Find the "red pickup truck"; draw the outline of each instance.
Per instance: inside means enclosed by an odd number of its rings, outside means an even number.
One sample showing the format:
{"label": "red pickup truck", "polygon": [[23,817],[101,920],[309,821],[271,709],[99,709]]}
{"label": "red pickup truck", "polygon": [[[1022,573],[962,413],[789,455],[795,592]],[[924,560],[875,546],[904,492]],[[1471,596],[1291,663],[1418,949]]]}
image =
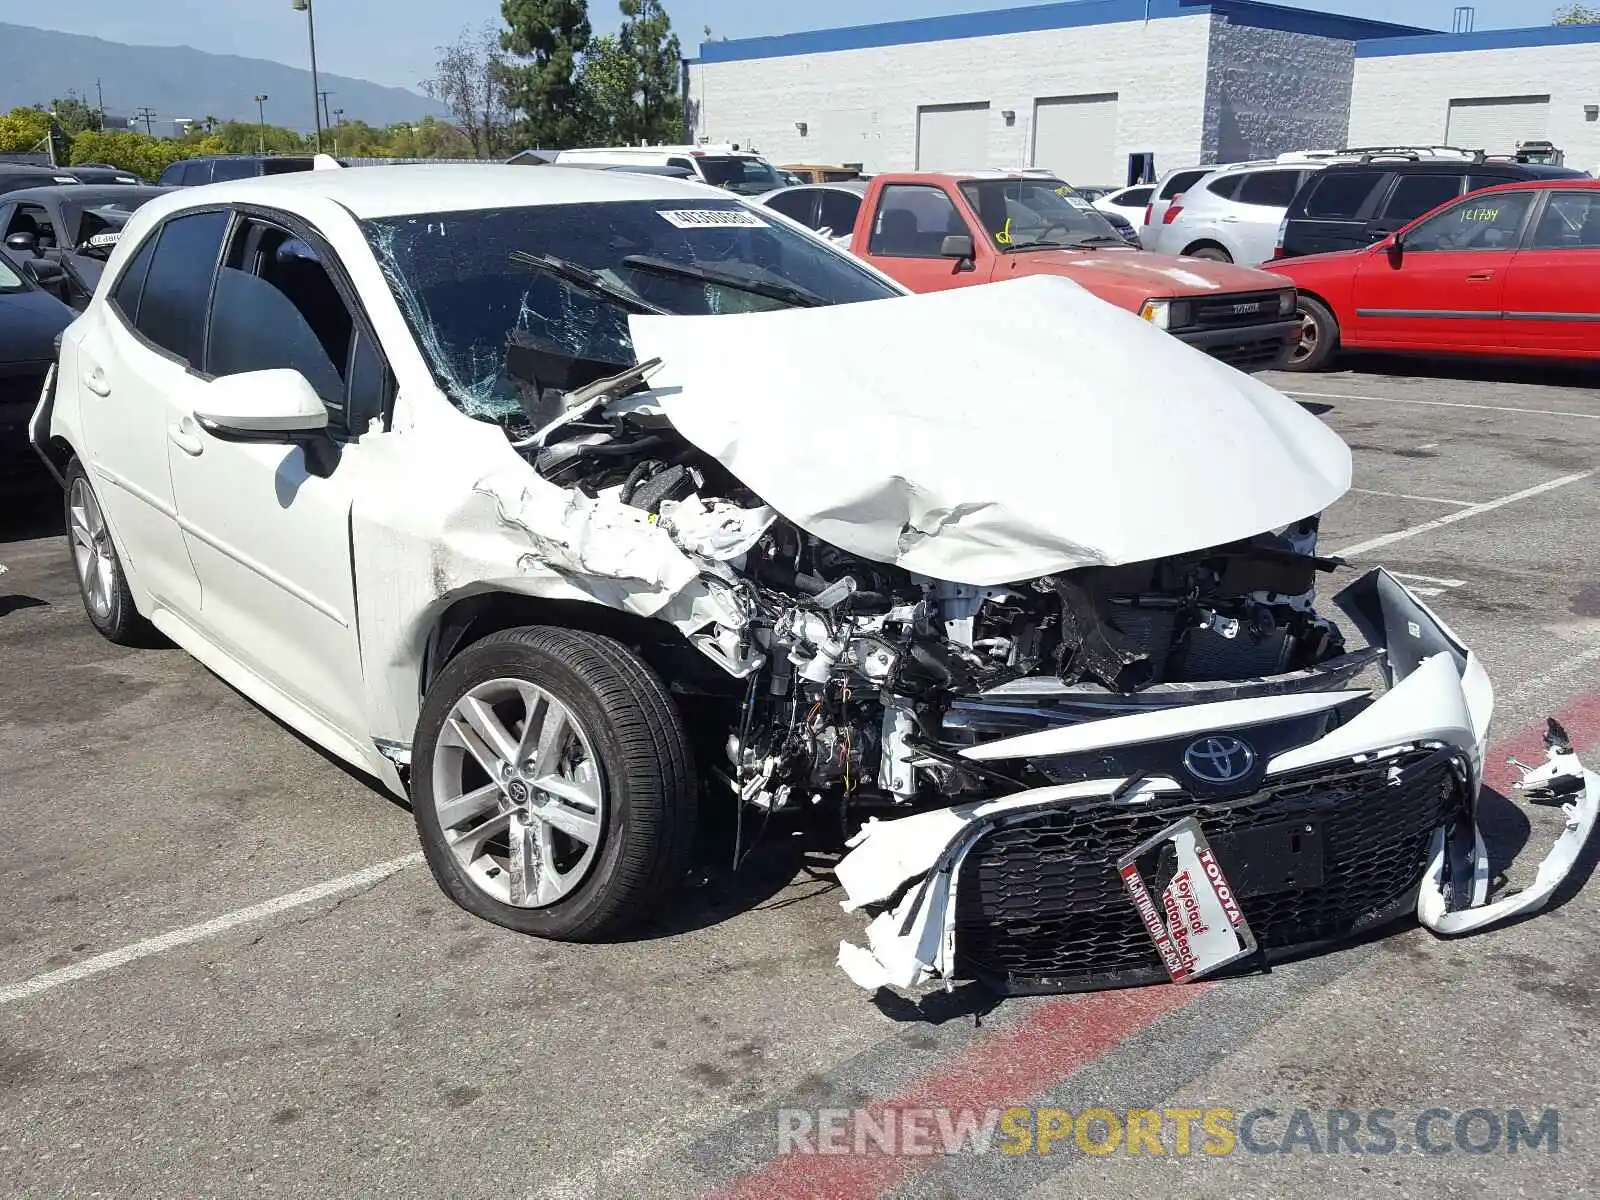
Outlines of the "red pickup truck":
{"label": "red pickup truck", "polygon": [[[1141,315],[1189,343],[1243,370],[1260,370],[1282,365],[1299,336],[1295,289],[1282,277],[1229,264],[1148,253],[1128,244],[1092,205],[1063,181],[1038,173],[975,172],[962,174],[918,172],[880,175],[870,179],[789,188],[769,195],[761,202],[818,230],[828,232],[857,255],[913,291],[926,292],[1044,273],[1066,277],[1108,302]],[[853,217],[847,244],[845,225]]]}

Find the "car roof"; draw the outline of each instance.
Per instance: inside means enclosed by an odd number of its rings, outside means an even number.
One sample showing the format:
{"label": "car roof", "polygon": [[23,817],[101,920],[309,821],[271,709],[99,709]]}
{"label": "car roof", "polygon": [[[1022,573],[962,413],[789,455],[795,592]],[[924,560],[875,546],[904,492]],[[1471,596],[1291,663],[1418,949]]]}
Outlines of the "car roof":
{"label": "car roof", "polygon": [[870,181],[863,179],[850,180],[815,182],[806,182],[775,189],[759,197],[764,200],[772,196],[805,190],[827,190],[847,192],[864,196],[870,185]]}
{"label": "car roof", "polygon": [[173,192],[175,188],[147,185],[112,184],[79,184],[19,189],[2,195],[1,203],[24,202],[44,203],[55,200],[64,206],[87,208],[127,199],[141,197],[148,199]]}
{"label": "car roof", "polygon": [[1329,171],[1346,172],[1353,170],[1389,170],[1405,173],[1461,173],[1464,169],[1468,173],[1497,170],[1523,175],[1528,179],[1581,180],[1588,178],[1585,173],[1572,168],[1490,159],[1479,161],[1452,159],[1396,160],[1378,159],[1364,162],[1351,161],[1329,164],[1325,169]]}
{"label": "car roof", "polygon": [[256,177],[177,190],[174,195],[154,202],[151,211],[159,217],[182,209],[227,203],[251,203],[294,210],[309,202],[325,200],[340,204],[358,219],[511,207],[631,201],[737,199],[730,193],[695,182],[628,172],[562,170],[558,166],[532,167],[502,164],[413,164],[316,170]]}

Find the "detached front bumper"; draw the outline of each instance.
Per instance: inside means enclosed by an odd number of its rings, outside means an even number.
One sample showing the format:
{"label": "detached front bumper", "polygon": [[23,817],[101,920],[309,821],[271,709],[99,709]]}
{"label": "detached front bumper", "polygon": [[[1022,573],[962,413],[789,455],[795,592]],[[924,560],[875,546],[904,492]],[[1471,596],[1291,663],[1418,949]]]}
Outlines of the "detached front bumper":
{"label": "detached front bumper", "polygon": [[[847,910],[874,909],[865,947],[842,943],[839,964],[861,987],[913,987],[935,978],[977,977],[1008,992],[1072,991],[1162,981],[1170,976],[1146,920],[1128,899],[1117,864],[1125,855],[1192,817],[1209,840],[1266,960],[1336,943],[1413,914],[1441,936],[1468,932],[1541,908],[1571,871],[1600,816],[1600,777],[1583,769],[1560,732],[1553,729],[1546,763],[1529,771],[1519,789],[1531,798],[1564,800],[1566,826],[1526,891],[1490,901],[1489,864],[1476,816],[1493,695],[1477,658],[1409,591],[1381,569],[1364,576],[1336,598],[1372,645],[1381,649],[1390,688],[1374,700],[1365,692],[1325,690],[1180,706],[1045,730],[970,747],[965,756],[990,762],[1137,750],[1150,769],[1137,775],[1067,783],[865,826],[838,867]],[[1186,751],[1217,741],[1257,746],[1264,761],[1236,787],[1219,789],[1187,776]]]}

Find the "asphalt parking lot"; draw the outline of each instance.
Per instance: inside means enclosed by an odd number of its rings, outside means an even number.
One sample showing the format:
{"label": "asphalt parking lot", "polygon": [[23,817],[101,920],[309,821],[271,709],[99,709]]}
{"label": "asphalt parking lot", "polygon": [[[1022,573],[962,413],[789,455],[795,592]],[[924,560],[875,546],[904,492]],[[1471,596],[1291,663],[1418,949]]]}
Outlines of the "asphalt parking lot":
{"label": "asphalt parking lot", "polygon": [[[100,641],[84,618],[52,507],[0,521],[0,821],[0,1189],[12,1195],[331,1195],[601,1197],[970,1197],[1594,1194],[1600,1185],[1594,980],[1600,969],[1593,845],[1551,911],[1512,927],[1446,942],[1416,928],[1249,978],[1188,987],[995,1002],[968,987],[915,1004],[873,1004],[833,966],[838,939],[860,935],[830,881],[777,841],[736,878],[717,862],[637,941],[589,947],[536,942],[478,922],[453,908],[419,865],[409,812],[287,731],[176,649],[124,650]],[[1525,881],[1560,827],[1560,811],[1512,803],[1507,752],[1535,759],[1544,715],[1560,715],[1582,751],[1600,752],[1600,394],[1582,374],[1364,363],[1359,371],[1269,378],[1318,410],[1355,447],[1356,487],[1324,520],[1324,549],[1404,572],[1484,661],[1499,692],[1491,777],[1492,854]],[[1391,1154],[1189,1153],[1087,1155],[1066,1137],[1050,1155],[776,1156],[778,1109],[869,1108],[1014,1106],[1265,1110],[1256,1143],[1283,1142],[1294,1110],[1392,1110],[1399,1143]],[[1469,1153],[1438,1123],[1442,1153],[1406,1152],[1415,1114],[1558,1110],[1558,1146]]]}

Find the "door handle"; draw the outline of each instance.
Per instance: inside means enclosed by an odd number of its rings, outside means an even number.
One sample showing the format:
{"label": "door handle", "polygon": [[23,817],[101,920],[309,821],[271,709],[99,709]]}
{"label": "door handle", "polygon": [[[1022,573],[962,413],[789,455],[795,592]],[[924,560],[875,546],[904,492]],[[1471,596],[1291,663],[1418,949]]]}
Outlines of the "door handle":
{"label": "door handle", "polygon": [[168,434],[169,440],[186,454],[196,457],[202,454],[204,449],[204,443],[199,433],[187,428],[189,422],[186,417],[184,423],[169,425]]}
{"label": "door handle", "polygon": [[95,366],[82,376],[82,381],[85,387],[98,396],[105,397],[111,394],[111,385],[104,372],[100,367]]}
{"label": "door handle", "polygon": [[1470,273],[1467,277],[1467,282],[1487,282],[1493,280],[1495,273],[1491,270]]}

